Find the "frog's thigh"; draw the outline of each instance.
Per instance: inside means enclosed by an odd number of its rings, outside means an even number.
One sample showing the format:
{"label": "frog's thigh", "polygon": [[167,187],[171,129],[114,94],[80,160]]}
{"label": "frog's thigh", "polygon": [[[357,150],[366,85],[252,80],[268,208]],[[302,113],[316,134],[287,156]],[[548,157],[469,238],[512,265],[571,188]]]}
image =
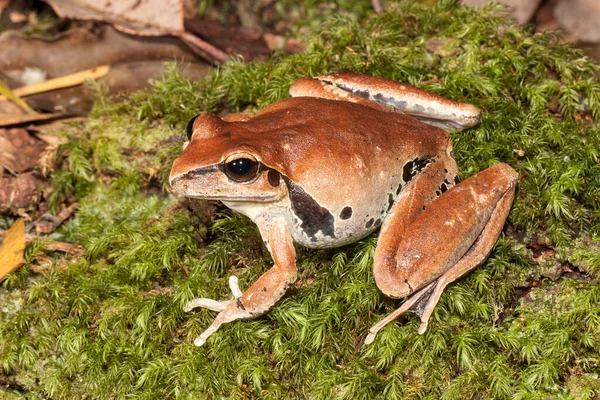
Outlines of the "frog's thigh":
{"label": "frog's thigh", "polygon": [[434,201],[414,222],[406,231],[403,239],[396,253],[397,264],[395,268],[384,271],[385,277],[382,291],[392,297],[403,297],[420,290],[399,309],[371,329],[368,340],[372,341],[374,334],[386,324],[401,314],[409,310],[418,313],[421,317],[422,323],[419,332],[424,333],[428,320],[444,289],[447,285],[477,266],[487,258],[503,226],[513,200],[516,187],[517,174],[509,165],[501,163],[493,166],[464,181]]}
{"label": "frog's thigh", "polygon": [[389,297],[396,289],[398,280],[395,274],[397,267],[397,251],[404,237],[406,231],[422,211],[443,192],[453,185],[457,172],[457,167],[454,159],[447,155],[442,155],[437,157],[409,182],[402,190],[384,221],[380,231],[374,257],[374,274],[377,285]]}

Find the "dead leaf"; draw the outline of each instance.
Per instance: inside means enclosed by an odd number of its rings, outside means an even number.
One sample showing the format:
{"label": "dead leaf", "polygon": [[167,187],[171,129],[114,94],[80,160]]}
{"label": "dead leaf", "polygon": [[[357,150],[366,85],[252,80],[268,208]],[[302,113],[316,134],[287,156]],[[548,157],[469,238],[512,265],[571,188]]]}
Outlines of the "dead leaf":
{"label": "dead leaf", "polygon": [[56,159],[59,147],[67,142],[66,138],[61,136],[39,133],[36,135],[42,140],[48,144],[39,159],[39,163],[42,171],[43,176],[46,177],[48,172],[51,171]]}
{"label": "dead leaf", "polygon": [[19,169],[17,157],[17,149],[12,144],[9,140],[2,136],[0,136],[0,178],[2,177],[4,170],[8,170],[12,174],[16,174]]}
{"label": "dead leaf", "polygon": [[52,38],[32,37],[26,37],[15,31],[7,31],[0,34],[0,72],[15,83],[12,87],[21,86],[25,84],[22,76],[28,68],[35,68],[47,73],[48,78],[54,78],[93,68],[100,65],[113,65],[126,62],[160,60],[174,60],[190,62],[197,62],[197,57],[180,40],[170,37],[136,37],[119,32],[109,25],[103,25],[92,32],[82,28],[74,28]]}
{"label": "dead leaf", "polygon": [[175,36],[195,46],[201,50],[200,55],[214,62],[221,63],[228,60],[228,56],[220,50],[197,37],[188,33],[184,30],[183,15],[183,7],[180,0],[132,0],[106,1],[100,2],[96,0],[45,0],[57,13],[62,18],[104,21],[114,25],[118,29],[129,34],[152,36],[170,35]]}
{"label": "dead leaf", "polygon": [[1,137],[9,141],[16,150],[15,157],[16,158],[15,173],[19,173],[27,171],[33,168],[38,162],[41,155],[46,147],[46,143],[32,135],[26,130],[22,128],[11,128],[9,129],[0,129],[0,137]]}
{"label": "dead leaf", "polygon": [[19,215],[24,212],[35,208],[41,199],[42,194],[41,189],[46,185],[46,181],[39,178],[32,172],[21,174],[15,177],[8,177],[0,178],[0,214],[9,213],[15,215]]}
{"label": "dead leaf", "polygon": [[18,219],[7,232],[0,248],[0,281],[23,264],[24,260],[25,238],[25,228],[23,219]]}

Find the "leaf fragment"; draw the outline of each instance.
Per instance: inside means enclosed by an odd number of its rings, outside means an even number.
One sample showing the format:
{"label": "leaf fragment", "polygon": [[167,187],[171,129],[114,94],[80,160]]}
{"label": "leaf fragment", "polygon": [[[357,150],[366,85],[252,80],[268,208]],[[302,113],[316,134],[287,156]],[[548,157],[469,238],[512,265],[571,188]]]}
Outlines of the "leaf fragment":
{"label": "leaf fragment", "polygon": [[7,232],[0,248],[0,282],[9,274],[14,271],[23,264],[24,260],[25,238],[25,227],[23,219],[18,219]]}

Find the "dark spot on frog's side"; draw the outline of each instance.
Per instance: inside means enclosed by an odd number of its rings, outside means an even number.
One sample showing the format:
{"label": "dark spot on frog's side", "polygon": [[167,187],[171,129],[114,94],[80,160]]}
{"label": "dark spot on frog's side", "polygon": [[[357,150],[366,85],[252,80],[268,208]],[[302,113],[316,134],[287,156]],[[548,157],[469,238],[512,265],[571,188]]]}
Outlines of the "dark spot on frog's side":
{"label": "dark spot on frog's side", "polygon": [[390,193],[388,197],[388,203],[387,212],[389,212],[392,207],[394,203],[394,198],[392,194]]}
{"label": "dark spot on frog's side", "polygon": [[366,223],[365,227],[368,229],[372,227],[374,223],[374,218],[372,218]]}
{"label": "dark spot on frog's side", "polygon": [[343,208],[340,214],[340,219],[345,220],[351,218],[352,214],[353,211],[351,207],[347,206]]}
{"label": "dark spot on frog's side", "polygon": [[284,176],[283,178],[287,186],[293,212],[301,222],[300,227],[304,232],[313,242],[317,241],[316,235],[320,230],[324,237],[325,235],[335,239],[334,224],[334,217],[327,209],[319,205],[304,189]]}
{"label": "dark spot on frog's side", "polygon": [[263,287],[262,290],[263,292],[267,292],[267,288],[265,287]]}
{"label": "dark spot on frog's side", "polygon": [[403,173],[402,178],[405,184],[409,182],[433,160],[429,159],[421,159],[415,158],[415,159],[406,163],[403,167]]}
{"label": "dark spot on frog's side", "polygon": [[280,181],[281,175],[280,173],[274,170],[269,170],[267,175],[269,184],[274,187],[276,187],[280,185]]}

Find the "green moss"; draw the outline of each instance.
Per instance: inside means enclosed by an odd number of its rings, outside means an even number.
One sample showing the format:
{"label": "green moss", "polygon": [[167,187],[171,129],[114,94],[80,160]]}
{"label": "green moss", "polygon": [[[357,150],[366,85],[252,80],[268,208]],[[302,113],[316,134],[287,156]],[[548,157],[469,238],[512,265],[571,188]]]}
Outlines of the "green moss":
{"label": "green moss", "polygon": [[[75,219],[50,237],[84,245],[83,256],[67,259],[44,249],[42,241],[28,249],[27,266],[34,264],[39,254],[49,254],[55,263],[42,275],[23,268],[4,281],[0,290],[3,307],[0,322],[0,378],[14,383],[3,390],[15,398],[221,398],[510,398],[593,398],[600,394],[596,379],[600,371],[600,299],[598,243],[600,234],[600,131],[595,121],[600,117],[598,66],[551,33],[536,33],[510,24],[495,5],[476,12],[446,1],[432,7],[403,1],[384,14],[359,23],[347,18],[330,18],[303,55],[276,54],[270,62],[246,64],[234,62],[212,72],[204,81],[188,82],[173,68],[148,92],[113,101],[101,97],[87,126],[69,132],[70,143],[63,147],[61,168],[52,175],[54,205],[73,195],[81,205]],[[446,289],[424,336],[417,335],[418,318],[408,315],[383,329],[372,346],[362,346],[368,328],[399,305],[378,291],[371,272],[375,235],[343,248],[317,251],[298,248],[299,281],[273,310],[257,320],[224,325],[201,349],[193,346],[191,341],[213,321],[214,312],[182,313],[183,303],[198,296],[220,299],[229,295],[227,277],[238,275],[242,289],[250,285],[273,264],[254,226],[246,217],[173,198],[166,191],[166,174],[183,141],[183,126],[198,111],[254,110],[287,96],[287,88],[298,77],[336,71],[358,72],[412,83],[451,98],[471,102],[485,110],[481,125],[452,135],[463,178],[503,160],[520,172],[519,188],[506,231],[483,266]],[[552,265],[560,265],[560,273],[545,279]]]}

